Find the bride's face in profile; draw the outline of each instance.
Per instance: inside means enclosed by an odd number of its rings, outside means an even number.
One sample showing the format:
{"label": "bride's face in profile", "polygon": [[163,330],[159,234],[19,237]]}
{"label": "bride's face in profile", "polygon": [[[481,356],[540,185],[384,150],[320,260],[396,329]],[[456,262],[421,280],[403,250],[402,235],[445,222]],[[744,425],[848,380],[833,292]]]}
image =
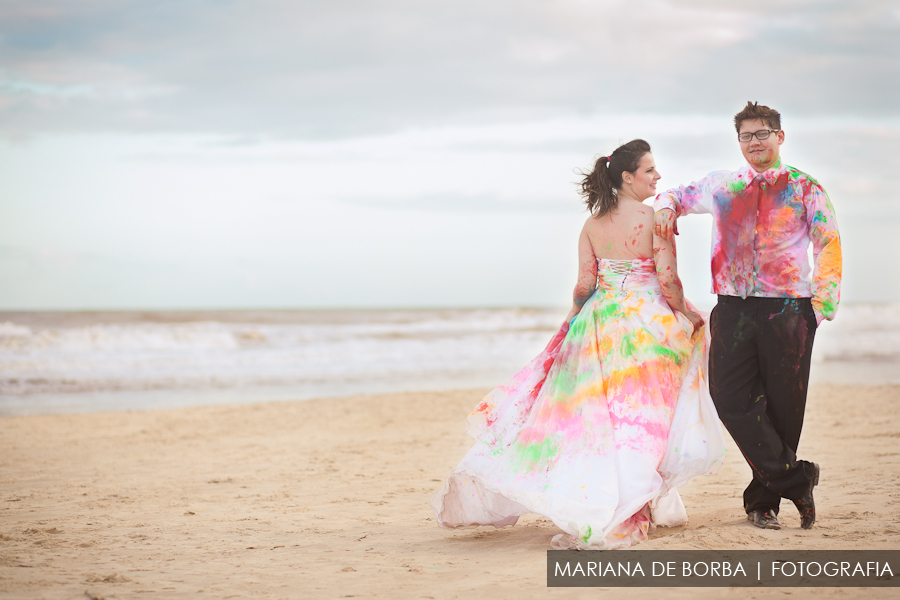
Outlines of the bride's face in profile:
{"label": "bride's face in profile", "polygon": [[637,169],[632,173],[627,172],[623,173],[623,186],[635,196],[640,201],[656,195],[656,185],[661,176],[657,171],[654,159],[651,153],[644,154],[640,161]]}

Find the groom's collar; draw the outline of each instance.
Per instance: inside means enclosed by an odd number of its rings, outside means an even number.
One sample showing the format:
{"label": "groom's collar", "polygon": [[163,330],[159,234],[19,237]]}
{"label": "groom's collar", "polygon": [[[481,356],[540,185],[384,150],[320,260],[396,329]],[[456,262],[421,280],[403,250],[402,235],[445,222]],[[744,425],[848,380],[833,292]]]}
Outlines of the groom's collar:
{"label": "groom's collar", "polygon": [[780,158],[777,163],[767,170],[761,173],[757,172],[748,162],[742,170],[738,171],[738,174],[741,179],[749,183],[758,178],[760,178],[771,184],[775,183],[780,176],[787,170]]}

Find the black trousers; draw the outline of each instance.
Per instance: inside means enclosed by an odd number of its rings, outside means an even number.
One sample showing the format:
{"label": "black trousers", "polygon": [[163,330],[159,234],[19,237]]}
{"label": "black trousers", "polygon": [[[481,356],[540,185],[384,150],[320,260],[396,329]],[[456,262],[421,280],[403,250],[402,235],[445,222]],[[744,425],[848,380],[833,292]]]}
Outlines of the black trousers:
{"label": "black trousers", "polygon": [[747,513],[757,509],[773,509],[777,514],[781,498],[798,499],[807,492],[813,476],[813,466],[811,462],[797,460],[796,455],[804,417],[812,349],[817,323],[809,298],[777,298],[721,296],[710,317],[711,344],[710,353],[710,392],[721,419],[752,469],[753,478],[744,492],[744,508]]}

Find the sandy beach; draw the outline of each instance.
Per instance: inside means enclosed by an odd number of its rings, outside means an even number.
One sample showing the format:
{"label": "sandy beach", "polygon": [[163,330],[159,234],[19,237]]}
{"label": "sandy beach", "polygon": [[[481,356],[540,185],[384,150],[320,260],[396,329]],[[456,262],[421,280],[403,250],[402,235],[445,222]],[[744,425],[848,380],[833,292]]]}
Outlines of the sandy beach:
{"label": "sandy beach", "polygon": [[[7,598],[474,598],[594,598],[599,589],[546,589],[545,554],[556,528],[545,518],[526,516],[514,528],[447,530],[436,527],[427,501],[471,444],[464,432],[464,417],[488,390],[481,389],[150,411],[0,418],[0,597]],[[692,521],[684,527],[657,530],[639,549],[900,549],[900,386],[819,385],[811,389],[800,455],[820,462],[823,476],[817,491],[818,521],[811,531],[802,531],[793,506],[783,506],[784,530],[771,531],[752,528],[741,510],[740,494],[750,472],[733,443],[720,474],[696,479],[681,491]],[[714,598],[809,597],[811,589],[665,589],[666,598]],[[891,590],[823,588],[815,592],[819,597],[893,597]],[[630,598],[659,598],[663,590],[631,589]]]}

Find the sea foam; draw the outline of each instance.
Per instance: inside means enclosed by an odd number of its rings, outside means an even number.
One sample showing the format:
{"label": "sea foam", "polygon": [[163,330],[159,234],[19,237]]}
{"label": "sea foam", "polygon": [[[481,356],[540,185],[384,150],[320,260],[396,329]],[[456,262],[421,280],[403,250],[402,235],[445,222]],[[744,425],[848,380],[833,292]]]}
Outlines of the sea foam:
{"label": "sea foam", "polygon": [[[0,313],[0,413],[42,411],[40,404],[73,403],[76,394],[178,390],[204,394],[214,404],[223,389],[236,398],[255,399],[253,389],[283,390],[281,394],[267,393],[265,399],[322,396],[408,389],[444,389],[450,387],[491,387],[504,381],[538,353],[561,324],[566,309],[509,309],[293,311],[209,311],[157,313]],[[900,364],[900,304],[842,305],[834,322],[825,322],[817,334],[814,351],[814,373],[829,373],[833,364],[881,364],[889,371]]]}

